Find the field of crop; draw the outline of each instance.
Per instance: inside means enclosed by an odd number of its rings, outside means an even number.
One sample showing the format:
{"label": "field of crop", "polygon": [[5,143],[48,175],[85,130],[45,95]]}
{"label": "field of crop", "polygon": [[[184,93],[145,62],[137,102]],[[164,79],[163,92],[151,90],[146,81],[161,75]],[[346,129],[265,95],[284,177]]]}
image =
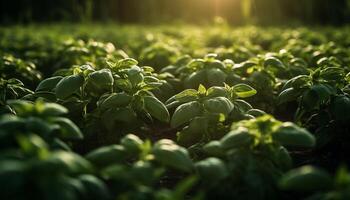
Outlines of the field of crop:
{"label": "field of crop", "polygon": [[282,28],[249,26],[233,28],[223,23],[217,23],[211,26],[170,25],[166,26],[116,25],[75,25],[67,24],[0,27],[0,199],[91,200],[224,200],[228,199],[255,200],[294,200],[298,199],[319,200],[350,200],[350,173],[347,169],[350,163],[350,28]]}

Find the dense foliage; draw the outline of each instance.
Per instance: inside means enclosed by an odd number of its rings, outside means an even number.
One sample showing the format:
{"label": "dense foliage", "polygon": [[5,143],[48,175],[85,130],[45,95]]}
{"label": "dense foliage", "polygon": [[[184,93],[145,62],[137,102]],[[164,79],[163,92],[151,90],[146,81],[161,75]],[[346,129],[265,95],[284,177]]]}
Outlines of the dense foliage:
{"label": "dense foliage", "polygon": [[1,199],[46,199],[50,200],[107,199],[129,200],[150,199],[168,200],[187,199],[287,199],[345,200],[350,198],[350,174],[346,169],[350,164],[350,48],[349,28],[333,29],[290,29],[245,27],[233,29],[223,24],[217,24],[210,27],[181,26],[177,27],[105,26],[73,26],[69,25],[14,27],[0,29],[0,173]]}

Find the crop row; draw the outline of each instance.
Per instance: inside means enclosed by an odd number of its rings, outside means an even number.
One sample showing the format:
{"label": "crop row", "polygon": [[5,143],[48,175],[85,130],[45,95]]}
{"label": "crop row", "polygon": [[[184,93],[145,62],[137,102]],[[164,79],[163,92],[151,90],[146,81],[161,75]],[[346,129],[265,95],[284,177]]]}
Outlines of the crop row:
{"label": "crop row", "polygon": [[345,167],[349,165],[350,121],[350,38],[347,32],[348,28],[311,30],[306,28],[290,29],[247,27],[234,29],[221,25],[203,28],[186,26],[170,27],[107,26],[103,29],[98,24],[91,27],[65,25],[1,28],[0,33],[0,185],[2,189],[0,196],[4,199],[157,199],[161,200],[192,199],[350,199],[350,175]]}

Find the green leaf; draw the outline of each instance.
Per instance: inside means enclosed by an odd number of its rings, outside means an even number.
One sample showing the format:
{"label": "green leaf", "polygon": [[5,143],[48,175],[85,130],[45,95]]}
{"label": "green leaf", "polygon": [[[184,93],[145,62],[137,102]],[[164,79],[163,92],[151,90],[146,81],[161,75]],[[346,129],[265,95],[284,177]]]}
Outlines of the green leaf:
{"label": "green leaf", "polygon": [[346,123],[350,121],[350,98],[345,96],[337,96],[332,103],[330,107],[331,109],[332,114],[335,116],[335,119],[343,122]]}
{"label": "green leaf", "polygon": [[154,154],[155,160],[166,166],[186,172],[191,172],[193,168],[193,164],[188,153],[186,149],[177,145],[172,141],[167,139],[163,139],[159,141],[154,145],[152,152]]}
{"label": "green leaf", "polygon": [[65,99],[74,93],[77,92],[84,83],[84,78],[82,75],[78,74],[77,75],[73,75],[67,76],[60,80],[56,86],[55,91],[57,97],[61,99]]}
{"label": "green leaf", "polygon": [[207,91],[207,97],[226,97],[230,96],[228,94],[228,92],[225,87],[214,86],[210,87]]}
{"label": "green leaf", "polygon": [[131,91],[133,86],[132,86],[131,82],[127,79],[119,79],[115,80],[115,86],[119,89],[123,90],[124,91],[130,92]]}
{"label": "green leaf", "polygon": [[345,74],[345,72],[343,68],[337,67],[328,67],[326,68],[321,70],[320,73],[320,78],[321,78],[328,81],[338,81],[344,78]]}
{"label": "green leaf", "polygon": [[222,86],[226,80],[227,75],[220,69],[211,69],[207,70],[207,79],[210,86]]}
{"label": "green leaf", "polygon": [[316,142],[315,137],[305,129],[298,126],[290,122],[285,122],[275,131],[274,131],[272,135],[273,139],[281,143],[282,145],[300,147],[311,147],[315,146]]}
{"label": "green leaf", "polygon": [[198,91],[194,89],[187,89],[179,93],[174,96],[175,97],[174,100],[176,100],[182,103],[186,103],[192,101],[194,101],[198,99]]}
{"label": "green leaf", "polygon": [[54,170],[55,172],[56,173],[60,171],[67,173],[76,174],[89,173],[92,171],[92,167],[90,163],[85,159],[79,155],[71,152],[61,151],[56,151],[50,155],[47,160],[44,161],[45,164],[42,166],[42,170]]}
{"label": "green leaf", "polygon": [[270,66],[275,67],[280,69],[284,69],[285,67],[285,65],[278,59],[274,57],[268,57],[266,58],[265,58],[264,62],[264,66],[265,68]]}
{"label": "green leaf", "polygon": [[246,147],[252,144],[254,138],[253,137],[250,133],[249,135],[248,129],[242,127],[237,128],[239,129],[233,130],[226,135],[220,140],[221,146],[224,150],[231,149],[245,147]]}
{"label": "green leaf", "polygon": [[251,115],[255,117],[259,117],[264,115],[267,114],[263,111],[259,109],[251,109],[245,114]]}
{"label": "green leaf", "polygon": [[132,66],[128,71],[128,78],[129,80],[134,86],[140,83],[144,80],[144,77],[142,73],[142,69],[140,67],[136,66]]}
{"label": "green leaf", "polygon": [[0,116],[0,131],[2,139],[4,139],[5,133],[11,135],[17,131],[21,131],[25,130],[26,124],[26,120],[17,116],[9,114],[5,114]]}
{"label": "green leaf", "polygon": [[64,107],[58,104],[54,103],[46,103],[45,102],[44,107],[41,113],[41,114],[47,116],[59,116],[65,114],[69,113],[68,112],[68,110]]}
{"label": "green leaf", "polygon": [[51,91],[55,88],[58,83],[63,77],[61,76],[55,76],[53,77],[52,77],[45,79],[44,80],[40,82],[35,91],[37,92],[40,91]]}
{"label": "green leaf", "polygon": [[196,169],[198,172],[201,178],[205,183],[210,185],[214,185],[221,180],[228,176],[228,171],[224,162],[217,158],[213,157],[209,157],[204,160],[200,161],[195,164]]}
{"label": "green leaf", "polygon": [[102,102],[99,107],[101,108],[99,109],[107,109],[117,107],[124,107],[130,104],[131,100],[132,100],[132,96],[131,96],[124,92],[120,92],[122,93],[113,93],[110,95],[103,101]]}
{"label": "green leaf", "polygon": [[211,113],[221,113],[225,115],[227,115],[233,110],[234,106],[232,102],[228,99],[225,97],[216,97],[204,101],[203,103],[206,110]]}
{"label": "green leaf", "polygon": [[194,72],[187,77],[184,81],[184,87],[187,88],[197,89],[200,84],[205,84],[207,82],[206,78],[207,80],[206,70],[202,70]]}
{"label": "green leaf", "polygon": [[95,165],[99,167],[106,167],[110,165],[124,161],[126,157],[126,151],[124,147],[120,145],[111,145],[109,146],[104,146],[94,150],[86,155],[86,159],[87,159]]}
{"label": "green leaf", "polygon": [[206,89],[201,83],[198,88],[198,94],[203,95],[207,94],[206,93]]}
{"label": "green leaf", "polygon": [[319,190],[330,189],[332,186],[332,179],[330,175],[326,172],[322,170],[315,168],[311,166],[305,166],[298,168],[290,171],[284,175],[283,176],[279,182],[280,189],[281,188],[285,190],[304,191],[314,191]]}
{"label": "green leaf", "polygon": [[239,99],[238,99],[234,101],[234,104],[238,106],[235,106],[235,108],[238,107],[240,111],[241,110],[243,112],[247,112],[252,109],[252,106],[247,102],[243,100]]}
{"label": "green leaf", "polygon": [[83,135],[80,130],[70,119],[59,117],[54,117],[56,118],[51,118],[52,123],[56,123],[57,124],[61,127],[60,129],[62,138],[71,139],[82,139],[83,137]]}
{"label": "green leaf", "polygon": [[106,185],[105,184],[105,183],[96,177],[92,175],[86,174],[82,175],[81,174],[78,178],[81,183],[83,184],[84,188],[84,196],[89,198],[90,199],[110,199],[109,195],[110,195]]}
{"label": "green leaf", "polygon": [[145,96],[144,98],[144,102],[145,110],[153,117],[154,117],[160,121],[165,122],[169,122],[170,118],[169,112],[168,111],[164,104],[156,98],[152,96]]}
{"label": "green leaf", "polygon": [[306,75],[300,75],[298,76],[297,76],[287,81],[282,88],[282,91],[287,90],[285,89],[290,88],[292,87],[296,89],[302,88],[303,87],[309,84],[310,78],[311,80],[310,76]]}
{"label": "green leaf", "polygon": [[52,131],[61,128],[56,124],[51,124],[47,122],[47,121],[40,118],[34,117],[30,117],[26,119],[26,129],[29,133],[30,132],[37,134],[40,134],[41,136],[48,137],[52,137],[51,135]]}
{"label": "green leaf", "polygon": [[118,63],[119,66],[126,66],[130,67],[138,64],[138,61],[132,58],[125,58],[118,61]]}
{"label": "green leaf", "polygon": [[276,158],[276,162],[277,162],[279,167],[284,170],[288,170],[293,166],[293,162],[291,157],[288,151],[285,147],[281,146],[275,151]]}
{"label": "green leaf", "polygon": [[302,105],[303,105],[305,109],[310,109],[308,110],[315,108],[328,101],[329,101],[331,95],[335,94],[336,90],[330,86],[325,84],[315,84],[317,85],[313,85],[309,90],[305,91],[302,97]]}
{"label": "green leaf", "polygon": [[113,76],[110,70],[108,69],[101,69],[103,70],[96,71],[89,74],[87,79],[87,83],[86,87],[94,92],[103,91],[110,91],[113,85],[114,81]]}
{"label": "green leaf", "polygon": [[288,102],[297,100],[297,99],[301,94],[303,90],[294,89],[293,86],[292,88],[288,88],[284,90],[279,94],[277,98],[278,104],[282,104]]}
{"label": "green leaf", "polygon": [[176,109],[172,117],[171,122],[171,127],[175,128],[182,125],[183,124],[190,121],[193,118],[198,116],[202,114],[203,109],[202,105],[199,102],[193,101],[181,105]]}
{"label": "green leaf", "polygon": [[221,145],[221,142],[216,140],[215,140],[213,141],[212,141],[203,146],[203,148],[204,152],[205,152],[210,155],[215,156],[220,156],[224,155],[225,151],[223,149]]}
{"label": "green leaf", "polygon": [[178,143],[184,146],[190,146],[201,140],[202,137],[207,130],[208,128],[208,118],[206,117],[195,117],[190,121],[188,126],[184,127],[177,135],[177,139]]}
{"label": "green leaf", "polygon": [[141,150],[143,143],[143,142],[138,136],[131,134],[129,134],[125,136],[121,139],[121,145],[123,145],[127,152],[132,153],[139,153]]}
{"label": "green leaf", "polygon": [[248,85],[244,84],[238,84],[234,86],[233,87],[233,88],[238,97],[244,98],[249,97],[250,97],[256,94],[258,92],[255,89]]}

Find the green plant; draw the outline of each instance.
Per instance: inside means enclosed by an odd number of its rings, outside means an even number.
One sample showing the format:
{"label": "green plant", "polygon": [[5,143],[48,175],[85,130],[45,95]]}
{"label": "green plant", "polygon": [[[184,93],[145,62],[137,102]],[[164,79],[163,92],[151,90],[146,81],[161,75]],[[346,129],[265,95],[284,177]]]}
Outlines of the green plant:
{"label": "green plant", "polygon": [[45,142],[49,144],[51,148],[65,149],[69,149],[69,146],[64,141],[74,140],[83,138],[83,135],[78,127],[69,119],[61,116],[68,113],[68,110],[59,104],[51,103],[45,103],[41,101],[31,102],[20,100],[9,101],[9,105],[13,110],[16,115],[10,114],[2,115],[0,119],[1,139],[1,148],[2,150],[16,146],[16,138],[25,135],[35,134],[41,137]]}
{"label": "green plant", "polygon": [[292,170],[283,175],[279,183],[281,189],[301,193],[303,192],[308,194],[307,199],[314,200],[325,199],[344,200],[350,197],[349,183],[350,185],[350,176],[348,171],[345,167],[341,167],[337,170],[335,175],[333,177],[327,172],[322,169],[317,168],[310,166],[304,166]]}
{"label": "green plant", "polygon": [[225,132],[225,123],[246,118],[250,118],[254,115],[261,115],[264,111],[257,110],[253,110],[251,106],[246,102],[237,98],[244,98],[252,96],[256,94],[256,91],[250,86],[243,84],[238,84],[231,87],[227,85],[223,87],[214,86],[207,89],[202,85],[199,86],[198,90],[188,89],[174,96],[167,100],[167,108],[171,110],[176,108],[172,116],[170,123],[171,127],[176,128],[183,128],[178,134],[178,140],[181,144],[188,145],[192,145],[198,142],[206,142],[221,136],[223,130]]}
{"label": "green plant", "polygon": [[32,94],[33,92],[25,87],[23,83],[20,80],[16,79],[8,79],[8,80],[0,78],[0,112],[1,114],[14,112],[13,111],[10,106],[7,105],[7,100],[14,99],[18,99],[24,97],[25,95]]}
{"label": "green plant", "polygon": [[[277,191],[277,181],[284,172],[292,167],[292,161],[291,157],[286,149],[291,147],[298,148],[311,148],[315,146],[315,138],[306,130],[290,122],[281,122],[268,115],[264,115],[255,119],[245,120],[232,124],[231,131],[219,140],[214,140],[204,145],[202,151],[209,156],[214,156],[220,158],[221,160],[210,158],[199,162],[198,168],[203,187],[207,187],[207,196],[210,198],[221,198],[225,199],[239,197],[243,197],[246,199],[278,199],[280,194]],[[213,175],[211,170],[216,170]],[[224,191],[233,191],[228,193]]]}

